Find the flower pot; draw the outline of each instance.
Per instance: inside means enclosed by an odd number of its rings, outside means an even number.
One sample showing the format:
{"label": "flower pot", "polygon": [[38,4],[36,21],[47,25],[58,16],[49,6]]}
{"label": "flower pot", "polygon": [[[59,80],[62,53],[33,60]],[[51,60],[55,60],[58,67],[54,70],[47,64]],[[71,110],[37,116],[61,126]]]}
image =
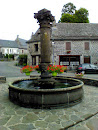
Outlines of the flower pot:
{"label": "flower pot", "polygon": [[57,72],[53,72],[52,75],[53,76],[57,76]]}
{"label": "flower pot", "polygon": [[30,76],[30,72],[26,72],[26,74],[25,72],[26,76]]}

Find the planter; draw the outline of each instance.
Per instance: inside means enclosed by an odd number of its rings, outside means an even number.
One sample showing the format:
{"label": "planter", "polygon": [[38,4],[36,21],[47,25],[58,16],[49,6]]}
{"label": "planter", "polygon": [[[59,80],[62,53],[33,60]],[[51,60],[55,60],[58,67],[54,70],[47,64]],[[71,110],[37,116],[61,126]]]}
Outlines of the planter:
{"label": "planter", "polygon": [[57,72],[53,72],[52,75],[53,76],[57,76]]}
{"label": "planter", "polygon": [[67,51],[67,54],[70,54],[71,52],[72,51]]}
{"label": "planter", "polygon": [[30,72],[26,72],[26,74],[25,72],[26,76],[30,76]]}

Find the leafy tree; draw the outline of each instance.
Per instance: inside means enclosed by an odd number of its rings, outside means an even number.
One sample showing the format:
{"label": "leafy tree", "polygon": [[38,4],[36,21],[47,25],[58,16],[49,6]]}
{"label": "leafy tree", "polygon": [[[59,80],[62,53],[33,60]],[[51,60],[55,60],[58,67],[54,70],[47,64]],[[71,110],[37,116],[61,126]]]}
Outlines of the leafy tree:
{"label": "leafy tree", "polygon": [[67,4],[63,6],[62,13],[62,14],[66,13],[71,14],[71,15],[75,13],[76,7],[77,6],[72,5],[74,4],[70,2],[68,3]]}
{"label": "leafy tree", "polygon": [[70,23],[89,23],[88,14],[89,16],[88,10],[84,9],[86,8],[81,8],[78,10],[76,10],[76,7],[71,3],[67,3],[69,4],[64,5],[62,10],[62,14],[60,19],[59,22],[63,23],[61,22]]}
{"label": "leafy tree", "polygon": [[75,13],[74,16],[75,14],[76,23],[89,23],[88,14],[89,16],[88,10],[87,10],[84,8],[80,8],[78,11],[77,9]]}
{"label": "leafy tree", "polygon": [[66,13],[68,14],[63,13],[65,14],[62,14],[62,16],[59,22],[64,23],[64,22],[67,23],[74,23],[75,21],[75,17],[73,15]]}

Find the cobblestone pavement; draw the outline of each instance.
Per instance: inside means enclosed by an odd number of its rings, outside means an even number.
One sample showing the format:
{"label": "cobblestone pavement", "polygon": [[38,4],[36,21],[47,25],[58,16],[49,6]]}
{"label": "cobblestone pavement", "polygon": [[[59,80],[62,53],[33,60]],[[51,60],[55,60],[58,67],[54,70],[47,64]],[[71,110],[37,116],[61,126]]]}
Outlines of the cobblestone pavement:
{"label": "cobblestone pavement", "polygon": [[51,109],[53,110],[47,109],[49,110],[43,109],[44,110],[40,109],[24,108],[16,105],[9,101],[8,96],[8,82],[12,81],[16,79],[21,79],[16,77],[15,77],[13,78],[7,78],[7,82],[5,83],[1,83],[0,86],[0,130],[98,130],[98,88],[96,87],[85,85],[84,86],[84,98],[82,102],[74,106],[69,108],[57,109]]}

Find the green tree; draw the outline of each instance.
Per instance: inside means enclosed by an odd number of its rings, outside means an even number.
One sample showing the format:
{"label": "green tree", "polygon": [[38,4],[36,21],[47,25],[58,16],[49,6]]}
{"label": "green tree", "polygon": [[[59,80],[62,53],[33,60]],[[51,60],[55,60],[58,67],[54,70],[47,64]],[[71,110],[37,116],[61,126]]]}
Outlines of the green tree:
{"label": "green tree", "polygon": [[62,10],[62,14],[60,19],[59,22],[64,23],[62,22],[69,23],[89,23],[88,14],[89,16],[88,10],[84,9],[86,8],[81,8],[78,10],[76,10],[76,7],[71,3],[67,3],[69,4],[64,5]]}
{"label": "green tree", "polygon": [[62,14],[62,16],[59,22],[64,23],[64,22],[67,23],[74,23],[75,21],[75,17],[73,15],[66,13],[68,14],[63,13],[65,14]]}
{"label": "green tree", "polygon": [[88,14],[89,16],[88,10],[87,10],[84,8],[80,8],[78,11],[77,9],[74,15],[75,17],[75,22],[78,23],[89,23]]}
{"label": "green tree", "polygon": [[77,6],[72,5],[74,4],[70,2],[68,3],[67,4],[63,6],[62,13],[62,14],[66,13],[71,14],[71,15],[75,13],[76,7]]}

